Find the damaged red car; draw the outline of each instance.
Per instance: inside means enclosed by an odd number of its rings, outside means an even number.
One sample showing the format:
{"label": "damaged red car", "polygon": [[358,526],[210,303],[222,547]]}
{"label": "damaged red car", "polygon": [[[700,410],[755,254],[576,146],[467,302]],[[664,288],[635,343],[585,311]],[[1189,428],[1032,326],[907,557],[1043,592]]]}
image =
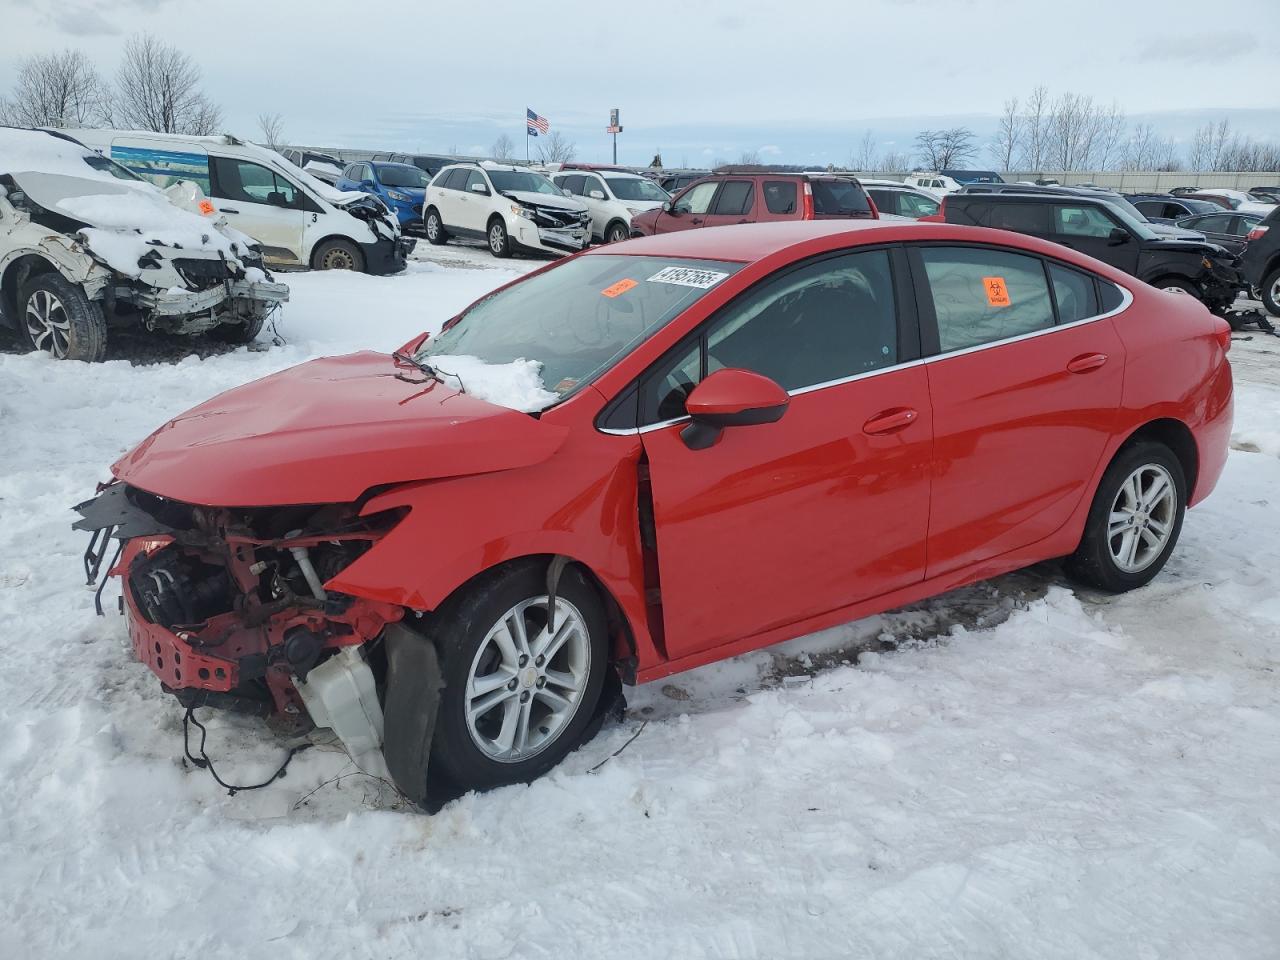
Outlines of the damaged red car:
{"label": "damaged red car", "polygon": [[531,780],[583,741],[613,691],[917,600],[1049,558],[1063,557],[1072,576],[1114,592],[1146,584],[1173,550],[1187,508],[1210,494],[1225,463],[1233,406],[1228,327],[1192,298],[1165,293],[1060,245],[1000,231],[951,225],[816,223],[748,225],[633,240],[568,258],[499,289],[400,351],[319,359],[222,394],[165,424],[112,467],[115,479],[78,510],[95,540],[86,558],[93,577],[118,539],[116,560],[134,652],[182,703],[291,715],[333,728],[357,759],[386,767],[407,796],[424,803],[436,783],[456,791]]}

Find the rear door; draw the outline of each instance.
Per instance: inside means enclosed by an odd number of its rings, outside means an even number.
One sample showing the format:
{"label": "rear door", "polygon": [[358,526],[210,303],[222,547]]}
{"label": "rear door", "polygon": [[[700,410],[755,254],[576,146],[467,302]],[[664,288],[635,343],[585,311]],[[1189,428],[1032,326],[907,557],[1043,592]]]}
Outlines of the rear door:
{"label": "rear door", "polygon": [[1032,544],[1057,531],[1090,491],[1089,483],[1115,427],[1125,364],[1124,348],[1109,319],[1100,317],[1098,281],[1090,274],[1014,250],[982,245],[920,245],[911,251],[921,319],[934,426],[934,451],[927,576],[932,578]]}
{"label": "rear door", "polygon": [[719,186],[719,181],[712,180],[692,184],[673,199],[671,212],[664,210],[660,212],[655,222],[655,233],[666,233],[701,227],[711,206]]}
{"label": "rear door", "polygon": [[755,217],[756,186],[754,179],[730,179],[723,181],[703,222],[702,227],[719,226],[751,222]]}
{"label": "rear door", "polygon": [[212,188],[219,210],[227,216],[230,224],[257,240],[262,246],[265,259],[270,263],[284,265],[301,263],[303,259],[303,233],[315,205],[290,182],[269,168],[248,159],[216,156],[211,158]]}
{"label": "rear door", "polygon": [[[932,435],[926,373],[916,358],[914,307],[900,248],[846,251],[776,273],[727,306],[654,366],[640,384],[641,435],[649,465],[667,654],[675,659],[742,639],[920,581],[924,574]],[[685,396],[702,377],[721,368],[748,369],[770,377],[791,392],[790,406],[778,423],[727,428],[713,446],[693,451],[682,441]]]}
{"label": "rear door", "polygon": [[[1136,274],[1141,245],[1138,239],[1102,206],[1064,202],[1052,204],[1052,240],[1096,258],[1130,274]],[[1121,230],[1126,238],[1120,242],[1112,235],[1115,230]]]}

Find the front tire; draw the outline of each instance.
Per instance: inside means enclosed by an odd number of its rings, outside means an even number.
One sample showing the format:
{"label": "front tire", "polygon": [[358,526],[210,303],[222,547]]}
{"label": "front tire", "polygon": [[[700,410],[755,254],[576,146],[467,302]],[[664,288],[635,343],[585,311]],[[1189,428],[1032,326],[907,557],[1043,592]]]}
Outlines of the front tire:
{"label": "front tire", "polygon": [[509,238],[505,224],[501,219],[496,217],[489,222],[487,235],[488,245],[491,253],[498,258],[507,258],[511,256],[511,250]]}
{"label": "front tire", "polygon": [[52,271],[33,276],[23,285],[18,300],[21,329],[26,342],[32,349],[50,352],[55,358],[97,362],[105,360],[107,340],[107,324],[101,305],[89,300],[80,286]]}
{"label": "front tire", "polygon": [[365,268],[364,254],[355,243],[342,239],[332,239],[323,242],[316,249],[312,258],[313,269],[322,270],[348,270],[363,272]]}
{"label": "front tire", "polygon": [[607,228],[603,241],[607,244],[617,243],[628,239],[630,235],[630,231],[628,226],[617,220]]}
{"label": "front tire", "polygon": [[432,245],[445,245],[449,238],[439,214],[435,208],[430,208],[427,212],[424,222],[424,231],[428,242]]}
{"label": "front tire", "polygon": [[1141,441],[1121,451],[1104,473],[1092,504],[1081,543],[1065,564],[1068,573],[1076,579],[1107,592],[1120,593],[1145,585],[1161,571],[1179,538],[1188,496],[1185,476],[1180,462],[1168,447],[1158,442]]}
{"label": "front tire", "polygon": [[436,635],[444,684],[432,747],[432,768],[442,768],[450,781],[461,790],[482,789],[529,781],[548,771],[575,748],[596,710],[608,665],[607,620],[599,595],[579,569],[566,567],[557,587],[555,633],[547,631],[548,599],[544,564],[523,562],[479,582],[440,610]]}
{"label": "front tire", "polygon": [[1260,291],[1261,301],[1268,312],[1274,316],[1280,316],[1280,267],[1271,272],[1265,277]]}

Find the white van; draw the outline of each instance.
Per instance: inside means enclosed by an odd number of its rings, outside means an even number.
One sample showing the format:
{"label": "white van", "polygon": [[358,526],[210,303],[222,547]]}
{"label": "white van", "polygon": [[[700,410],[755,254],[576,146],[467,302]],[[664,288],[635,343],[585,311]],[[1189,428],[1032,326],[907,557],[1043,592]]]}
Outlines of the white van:
{"label": "white van", "polygon": [[397,220],[378,199],[364,193],[340,191],[295,166],[275,152],[228,135],[202,137],[103,129],[73,129],[64,132],[164,189],[180,179],[194,182],[234,226],[260,243],[267,263],[275,267],[357,270],[379,275],[400,272],[415,241],[403,237]]}

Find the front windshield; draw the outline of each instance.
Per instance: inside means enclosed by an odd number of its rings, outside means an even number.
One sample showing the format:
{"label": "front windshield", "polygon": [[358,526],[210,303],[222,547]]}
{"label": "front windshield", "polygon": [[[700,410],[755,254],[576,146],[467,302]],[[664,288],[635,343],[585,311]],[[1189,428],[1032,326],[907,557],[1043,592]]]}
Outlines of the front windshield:
{"label": "front windshield", "polygon": [[671,197],[654,182],[645,178],[623,177],[604,177],[606,182],[616,198],[620,200],[665,202]]}
{"label": "front windshield", "polygon": [[423,171],[416,167],[405,165],[374,165],[380,181],[384,186],[393,187],[424,188],[430,180]]}
{"label": "front windshield", "polygon": [[509,171],[487,170],[489,177],[493,183],[494,187],[499,193],[513,192],[531,192],[562,196],[562,191],[549,180],[541,175],[530,171]]}
{"label": "front windshield", "polygon": [[449,323],[439,335],[424,342],[414,359],[432,364],[442,375],[453,374],[450,358],[459,359],[458,368],[474,369],[473,357],[486,365],[509,365],[523,360],[538,363],[543,387],[553,395],[543,408],[574,393],[740,268],[740,263],[627,255],[592,255],[573,258],[554,268],[492,294]]}

